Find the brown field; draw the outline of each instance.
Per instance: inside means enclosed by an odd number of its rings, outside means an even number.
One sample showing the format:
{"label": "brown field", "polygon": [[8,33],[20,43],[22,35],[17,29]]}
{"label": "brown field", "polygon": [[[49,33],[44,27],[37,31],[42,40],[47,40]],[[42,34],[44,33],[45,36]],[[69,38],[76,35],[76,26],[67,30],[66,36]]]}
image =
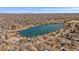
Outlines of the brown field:
{"label": "brown field", "polygon": [[[27,13],[23,14],[18,13],[14,14],[16,13],[13,14],[9,13],[3,13],[1,14],[0,15],[0,51],[79,51],[79,13],[55,13],[51,14],[53,13],[47,14],[49,13],[41,14],[25,14]],[[18,32],[17,34],[17,31],[22,29],[25,28],[29,28],[35,26],[37,26],[41,24],[43,25],[44,24],[49,24],[52,23],[62,23],[64,24],[64,28],[58,31],[47,34],[40,36],[29,38],[20,36]]]}

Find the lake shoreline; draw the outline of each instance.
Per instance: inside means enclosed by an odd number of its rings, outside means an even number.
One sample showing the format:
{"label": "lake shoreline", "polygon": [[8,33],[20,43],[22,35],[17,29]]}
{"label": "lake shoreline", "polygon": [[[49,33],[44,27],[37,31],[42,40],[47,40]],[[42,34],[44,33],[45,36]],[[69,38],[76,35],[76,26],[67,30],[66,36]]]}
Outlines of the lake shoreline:
{"label": "lake shoreline", "polygon": [[[63,28],[64,27],[62,23],[53,23],[54,24],[38,25],[38,26],[35,26],[27,29],[25,28],[24,29],[17,32],[20,32],[20,34],[22,34],[22,31],[26,31],[26,32],[24,32],[25,34],[28,33],[26,36],[26,37],[28,37],[28,35],[34,35],[35,34],[35,36],[44,35],[44,34],[48,34],[48,33],[57,31],[56,29],[58,28],[59,31],[59,28]],[[32,32],[32,29],[36,29]],[[22,36],[25,36],[25,35],[22,35]],[[43,34],[44,31],[45,33]],[[55,27],[54,29],[53,27]],[[39,34],[37,34],[38,32]],[[43,27],[45,27],[43,28]],[[30,32],[28,33],[28,32]],[[35,32],[37,32],[35,33]],[[50,27],[51,26],[51,27]],[[47,27],[48,27],[48,28]],[[29,34],[30,33],[30,34]],[[33,33],[33,34],[32,33]],[[29,37],[30,37],[30,36]]]}

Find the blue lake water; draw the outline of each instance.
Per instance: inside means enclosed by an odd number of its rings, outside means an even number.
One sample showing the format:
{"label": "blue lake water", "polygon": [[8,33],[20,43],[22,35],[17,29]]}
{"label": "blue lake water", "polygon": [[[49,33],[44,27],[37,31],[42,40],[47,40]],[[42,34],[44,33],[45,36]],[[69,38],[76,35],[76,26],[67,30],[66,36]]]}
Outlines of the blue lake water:
{"label": "blue lake water", "polygon": [[31,37],[41,35],[46,34],[51,32],[55,32],[55,31],[59,30],[64,27],[64,25],[60,23],[56,23],[58,24],[53,24],[41,25],[27,29],[19,31],[20,35],[28,37]]}

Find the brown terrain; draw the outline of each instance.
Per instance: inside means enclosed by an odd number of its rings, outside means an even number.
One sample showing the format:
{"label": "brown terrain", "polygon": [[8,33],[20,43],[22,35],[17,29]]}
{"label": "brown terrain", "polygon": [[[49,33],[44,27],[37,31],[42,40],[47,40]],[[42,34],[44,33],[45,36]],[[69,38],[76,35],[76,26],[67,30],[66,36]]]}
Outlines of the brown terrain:
{"label": "brown terrain", "polygon": [[[52,13],[50,14],[0,14],[0,51],[79,51],[79,15],[78,13],[74,13],[73,15],[73,13],[69,14],[68,13],[64,14],[65,13],[59,14],[61,13],[57,14],[52,14]],[[49,24],[51,23],[62,23],[64,24],[64,28],[58,31],[49,33],[41,36],[33,37],[24,37],[20,36],[18,32],[17,31],[24,29],[26,29],[32,27],[37,26],[41,24],[43,25],[45,24]]]}

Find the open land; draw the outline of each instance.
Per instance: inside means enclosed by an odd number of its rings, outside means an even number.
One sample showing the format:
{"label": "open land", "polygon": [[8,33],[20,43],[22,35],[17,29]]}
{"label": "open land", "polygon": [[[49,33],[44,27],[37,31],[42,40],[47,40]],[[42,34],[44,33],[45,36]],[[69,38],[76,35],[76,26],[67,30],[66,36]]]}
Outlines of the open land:
{"label": "open land", "polygon": [[[42,13],[38,14],[19,14],[21,13],[17,14],[5,13],[4,14],[0,14],[0,51],[79,51],[79,14],[77,13],[60,13],[56,14],[58,13],[54,14],[56,13],[47,14],[49,13],[41,14]],[[55,32],[47,33],[49,34],[40,35],[36,37],[24,37],[20,35],[19,35],[18,31],[25,29],[26,29],[36,26],[49,24],[51,23],[62,23],[64,24],[64,28],[59,30]]]}

